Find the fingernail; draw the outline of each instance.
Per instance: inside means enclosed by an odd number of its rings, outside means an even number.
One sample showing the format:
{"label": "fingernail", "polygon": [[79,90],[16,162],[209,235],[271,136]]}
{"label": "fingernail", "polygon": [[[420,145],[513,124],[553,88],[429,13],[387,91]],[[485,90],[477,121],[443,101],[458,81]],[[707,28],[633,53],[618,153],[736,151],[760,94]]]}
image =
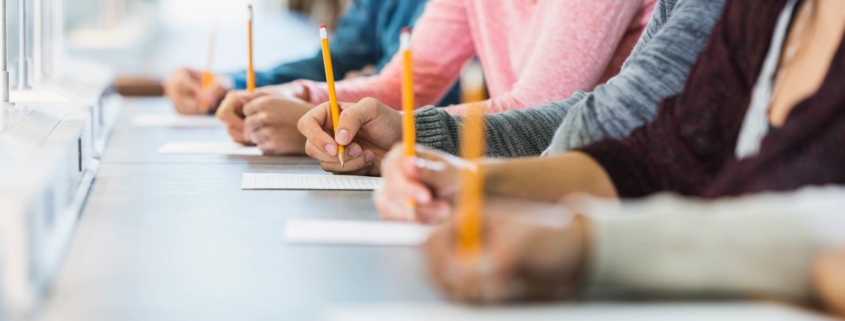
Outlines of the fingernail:
{"label": "fingernail", "polygon": [[350,158],[355,158],[361,155],[362,151],[361,147],[356,144],[351,147],[348,154]]}
{"label": "fingernail", "polygon": [[338,143],[343,145],[348,144],[349,138],[349,133],[347,130],[343,129],[337,133],[336,141],[338,142]]}
{"label": "fingernail", "polygon": [[326,144],[324,148],[328,154],[334,156],[336,153],[336,147],[332,144]]}
{"label": "fingernail", "polygon": [[365,151],[365,162],[368,163],[368,164],[373,162],[375,157],[375,155],[371,152],[367,151],[366,153]]}

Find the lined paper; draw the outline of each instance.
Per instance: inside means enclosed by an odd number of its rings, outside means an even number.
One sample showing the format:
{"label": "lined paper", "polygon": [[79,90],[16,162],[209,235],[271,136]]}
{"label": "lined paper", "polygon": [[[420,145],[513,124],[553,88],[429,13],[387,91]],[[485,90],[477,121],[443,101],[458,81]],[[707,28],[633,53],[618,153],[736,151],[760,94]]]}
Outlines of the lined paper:
{"label": "lined paper", "polygon": [[303,219],[290,219],[286,222],[285,237],[289,243],[308,244],[364,245],[387,246],[417,246],[423,244],[435,227],[412,223],[373,221],[329,220]]}
{"label": "lined paper", "polygon": [[228,155],[251,156],[261,156],[262,152],[258,147],[252,146],[246,146],[231,142],[196,142],[185,141],[181,142],[169,142],[157,150],[158,154],[207,154]]}
{"label": "lined paper", "polygon": [[135,127],[140,127],[144,128],[149,127],[166,127],[189,128],[197,128],[220,127],[224,125],[213,116],[205,115],[188,116],[184,115],[168,114],[144,114],[142,113],[135,116],[132,121],[132,125]]}
{"label": "lined paper", "polygon": [[313,175],[291,174],[261,173],[243,173],[242,189],[247,190],[360,190],[364,191],[369,190],[373,190],[382,184],[383,179],[379,177],[355,176],[333,175]]}

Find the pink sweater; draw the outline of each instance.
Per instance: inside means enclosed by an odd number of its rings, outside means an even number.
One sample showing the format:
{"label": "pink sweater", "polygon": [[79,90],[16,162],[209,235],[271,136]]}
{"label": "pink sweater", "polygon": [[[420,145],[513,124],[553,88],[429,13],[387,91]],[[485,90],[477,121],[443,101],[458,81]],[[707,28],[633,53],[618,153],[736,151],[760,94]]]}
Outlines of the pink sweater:
{"label": "pink sweater", "polygon": [[[413,65],[417,108],[438,102],[457,79],[464,64],[477,55],[484,71],[491,99],[485,102],[485,113],[493,113],[536,106],[570,97],[576,91],[588,91],[617,74],[650,19],[657,0],[431,0],[415,26],[412,43]],[[395,109],[401,109],[401,55],[397,55],[378,75],[336,82],[336,88],[339,101],[356,102],[365,97],[373,97]],[[319,104],[328,100],[327,86],[323,82],[299,81],[309,89],[312,103]],[[447,107],[451,114],[462,114],[466,109],[465,104]]]}

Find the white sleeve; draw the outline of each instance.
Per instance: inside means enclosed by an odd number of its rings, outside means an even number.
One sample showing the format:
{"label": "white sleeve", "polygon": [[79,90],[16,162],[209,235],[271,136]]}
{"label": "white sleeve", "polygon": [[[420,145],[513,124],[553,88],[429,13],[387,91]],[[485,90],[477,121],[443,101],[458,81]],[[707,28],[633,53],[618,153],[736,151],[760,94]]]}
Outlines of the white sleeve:
{"label": "white sleeve", "polygon": [[825,188],[806,190],[791,194],[771,194],[709,202],[685,199],[676,196],[664,195],[637,202],[620,205],[595,202],[586,202],[580,209],[590,217],[592,225],[592,241],[589,285],[603,288],[607,287],[659,295],[762,295],[794,300],[803,300],[810,296],[809,270],[813,260],[820,251],[836,246],[845,246],[845,188]]}

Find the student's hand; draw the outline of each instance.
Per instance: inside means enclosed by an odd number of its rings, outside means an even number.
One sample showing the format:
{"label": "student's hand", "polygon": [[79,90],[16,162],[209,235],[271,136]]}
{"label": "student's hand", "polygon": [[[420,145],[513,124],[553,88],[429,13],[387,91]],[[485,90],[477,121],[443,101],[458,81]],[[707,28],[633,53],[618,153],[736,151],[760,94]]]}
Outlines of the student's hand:
{"label": "student's hand", "polygon": [[813,279],[815,286],[818,295],[831,311],[841,317],[845,317],[845,250],[841,250],[837,252],[830,252],[822,255],[817,261],[815,265]]}
{"label": "student's hand", "polygon": [[[569,221],[561,221],[569,216],[562,208],[554,217],[559,220],[556,224],[547,219],[530,218],[514,212],[515,209],[502,209],[492,205],[485,205],[485,223],[483,227],[482,252],[475,261],[458,255],[456,241],[457,225],[455,220],[439,229],[429,238],[424,248],[432,278],[445,294],[456,300],[474,303],[491,303],[515,300],[548,299],[568,296],[578,290],[587,262],[589,241],[587,235],[589,227],[586,219],[580,216],[571,216]],[[525,207],[524,212],[534,211]]]}
{"label": "student's hand", "polygon": [[[380,172],[380,164],[382,159],[392,146],[402,140],[402,117],[400,113],[384,105],[372,98],[366,98],[357,103],[339,103],[341,111],[338,123],[338,136],[334,137],[329,103],[322,104],[314,108],[301,118],[298,125],[298,129],[307,139],[305,150],[306,154],[320,161],[323,169],[330,172],[341,174],[379,176]],[[341,166],[337,154],[337,148],[338,144],[345,146],[345,167]]]}
{"label": "student's hand", "polygon": [[265,155],[304,154],[305,138],[297,129],[297,124],[300,118],[313,108],[313,105],[298,99],[274,95],[264,95],[259,97],[252,99],[244,105],[243,112],[246,117],[244,121],[244,141],[249,141],[257,145]]}
{"label": "student's hand", "polygon": [[244,119],[246,116],[244,112],[245,105],[251,101],[260,97],[267,96],[268,92],[258,91],[251,94],[244,90],[230,91],[225,97],[221,103],[216,113],[217,118],[226,125],[229,134],[233,140],[238,143],[248,145],[253,143],[246,133],[245,123]]}
{"label": "student's hand", "polygon": [[292,98],[296,100],[308,101],[308,92],[306,87],[295,83],[288,83],[288,84],[269,86],[258,88],[251,94],[245,90],[231,91],[227,94],[220,104],[215,116],[227,126],[229,134],[235,142],[243,144],[251,144],[255,143],[249,137],[244,126],[244,118],[246,117],[243,110],[244,106],[249,102],[260,97],[271,95],[282,97]]}
{"label": "student's hand", "polygon": [[232,86],[232,81],[226,76],[219,75],[215,77],[215,81],[209,91],[202,91],[202,72],[185,68],[181,68],[176,70],[172,76],[163,82],[166,97],[170,99],[179,113],[184,114],[207,114],[211,111],[211,107],[217,105],[226,93]]}
{"label": "student's hand", "polygon": [[408,158],[404,156],[404,144],[398,144],[383,159],[381,172],[385,180],[385,186],[375,192],[374,199],[375,205],[384,220],[407,220],[412,218],[407,202],[408,199],[414,199],[417,203],[412,217],[421,223],[436,224],[449,218],[452,204],[455,196],[459,190],[460,171],[469,170],[474,164],[468,161],[444,152],[434,150],[419,146],[416,147],[416,157]]}

